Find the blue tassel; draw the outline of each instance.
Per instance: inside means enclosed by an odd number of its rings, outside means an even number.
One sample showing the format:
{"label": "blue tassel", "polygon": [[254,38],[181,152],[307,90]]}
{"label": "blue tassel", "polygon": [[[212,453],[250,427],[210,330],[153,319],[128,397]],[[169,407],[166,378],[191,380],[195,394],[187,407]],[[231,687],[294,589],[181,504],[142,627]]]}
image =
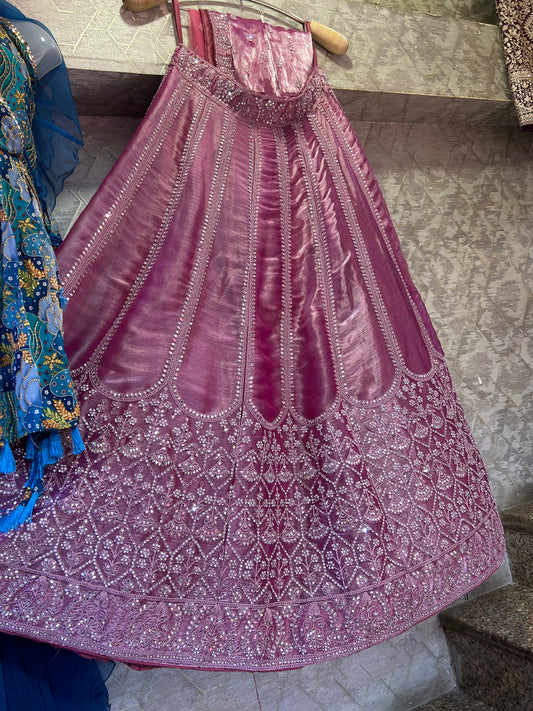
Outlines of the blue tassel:
{"label": "blue tassel", "polygon": [[25,484],[25,488],[33,489],[37,485],[41,484],[44,473],[44,467],[47,462],[47,452],[42,450],[36,450],[35,456],[32,462],[28,478]]}
{"label": "blue tassel", "polygon": [[4,445],[0,451],[0,473],[7,474],[16,471],[16,463],[12,451],[8,442],[6,441]]}
{"label": "blue tassel", "polygon": [[42,490],[42,485],[34,487],[34,488],[28,500],[20,505],[8,514],[0,518],[0,533],[5,533],[11,530],[14,530],[28,520],[31,520],[33,510]]}
{"label": "blue tassel", "polygon": [[[25,522],[31,519],[34,507],[43,489],[43,482],[44,468],[48,464],[57,462],[63,455],[63,448],[59,431],[46,432],[37,444],[31,435],[27,435],[26,450],[26,458],[32,460],[29,475],[25,485],[25,495],[22,502],[14,510],[0,517],[0,534],[16,529]],[[0,452],[0,472],[7,472],[15,471],[16,465],[11,449],[6,441]],[[73,454],[80,454],[85,448],[77,426],[73,426],[71,429],[72,445]]]}
{"label": "blue tassel", "polygon": [[41,450],[36,450],[35,456],[32,462],[30,473],[25,485],[25,497],[19,506],[9,513],[0,518],[0,533],[4,533],[15,529],[28,520],[31,520],[32,513],[36,503],[43,489],[43,484],[42,479],[44,471],[43,454]]}
{"label": "blue tassel", "polygon": [[35,454],[36,448],[32,435],[28,434],[27,436],[25,458],[30,460],[34,458]]}
{"label": "blue tassel", "polygon": [[42,437],[39,445],[35,445],[34,461],[38,451],[41,455],[42,465],[53,464],[57,462],[63,455],[63,449],[60,436],[57,431],[51,431],[45,433]]}
{"label": "blue tassel", "polygon": [[62,458],[64,453],[60,435],[58,431],[51,431],[48,437],[48,458],[45,464],[48,463],[52,464],[58,462]]}
{"label": "blue tassel", "polygon": [[84,451],[85,447],[81,436],[78,428],[75,424],[71,429],[72,449],[73,454],[79,454]]}
{"label": "blue tassel", "polygon": [[38,450],[37,447],[35,453],[33,460],[33,464],[39,458],[43,465],[50,463],[50,444],[48,436],[44,436],[41,440],[38,446]]}

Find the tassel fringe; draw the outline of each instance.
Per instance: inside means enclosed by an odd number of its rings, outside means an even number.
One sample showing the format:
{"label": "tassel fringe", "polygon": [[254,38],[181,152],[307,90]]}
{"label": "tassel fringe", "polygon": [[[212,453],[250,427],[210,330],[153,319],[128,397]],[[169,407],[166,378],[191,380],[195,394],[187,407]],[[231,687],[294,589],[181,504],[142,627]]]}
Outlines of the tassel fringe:
{"label": "tassel fringe", "polygon": [[4,533],[15,529],[28,520],[31,520],[32,513],[36,503],[41,494],[43,487],[42,479],[44,472],[43,454],[41,450],[38,450],[31,466],[30,473],[25,485],[24,494],[21,503],[14,510],[0,518],[0,533]]}
{"label": "tassel fringe", "polygon": [[32,489],[40,483],[42,482],[44,471],[44,466],[48,463],[47,458],[47,451],[43,449],[37,451],[31,465],[29,476],[25,484],[25,491]]}
{"label": "tassel fringe", "polygon": [[26,441],[26,445],[25,458],[29,460],[33,459],[37,448],[32,435],[28,433]]}
{"label": "tassel fringe", "polygon": [[84,451],[85,447],[81,435],[77,426],[73,426],[71,429],[72,449],[73,454],[79,454]]}
{"label": "tassel fringe", "polygon": [[64,452],[59,433],[56,431],[52,431],[44,441],[43,439],[43,447],[46,451],[46,455],[44,459],[44,464],[53,464],[60,460],[63,456]]}
{"label": "tassel fringe", "polygon": [[[0,533],[6,533],[17,528],[27,521],[31,521],[33,510],[43,490],[43,484],[44,470],[46,465],[55,463],[60,460],[64,452],[59,432],[54,430],[45,433],[41,436],[27,435],[25,458],[32,460],[28,478],[25,484],[24,493],[20,504],[13,510],[0,517]],[[0,451],[0,473],[9,473],[16,471],[16,463],[9,445],[6,441]],[[71,427],[72,450],[73,454],[80,454],[85,448],[81,435],[77,426]]]}
{"label": "tassel fringe", "polygon": [[35,504],[40,496],[41,492],[37,487],[32,492],[28,500],[22,503],[16,508],[8,514],[0,518],[0,533],[6,533],[11,530],[14,530],[26,521],[31,519],[32,514]]}
{"label": "tassel fringe", "polygon": [[0,451],[0,473],[6,474],[14,472],[16,469],[16,463],[10,446],[7,440]]}

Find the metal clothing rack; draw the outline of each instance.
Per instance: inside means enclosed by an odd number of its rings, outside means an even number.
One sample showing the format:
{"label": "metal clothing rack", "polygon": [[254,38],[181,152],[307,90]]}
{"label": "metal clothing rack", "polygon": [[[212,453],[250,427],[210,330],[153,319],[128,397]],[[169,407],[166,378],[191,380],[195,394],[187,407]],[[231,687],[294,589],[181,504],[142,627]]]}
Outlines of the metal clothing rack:
{"label": "metal clothing rack", "polygon": [[[263,0],[246,0],[249,2],[265,7],[288,17],[293,20],[302,24],[304,28],[308,28],[314,40],[329,52],[336,55],[342,55],[346,53],[349,45],[348,40],[340,33],[322,24],[315,21],[308,21],[296,15],[281,9]],[[131,12],[142,12],[156,7],[161,4],[161,0],[122,0],[124,8]]]}

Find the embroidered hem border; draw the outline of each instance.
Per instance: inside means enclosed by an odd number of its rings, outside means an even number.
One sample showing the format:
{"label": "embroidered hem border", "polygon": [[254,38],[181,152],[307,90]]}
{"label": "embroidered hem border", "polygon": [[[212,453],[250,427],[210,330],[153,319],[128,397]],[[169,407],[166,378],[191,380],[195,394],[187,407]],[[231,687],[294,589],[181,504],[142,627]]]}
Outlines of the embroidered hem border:
{"label": "embroidered hem border", "polygon": [[533,75],[525,73],[515,73],[509,72],[509,80],[512,90],[515,107],[520,125],[523,127],[533,124]]}
{"label": "embroidered hem border", "polygon": [[4,631],[30,637],[95,656],[144,665],[218,670],[267,671],[290,669],[352,654],[397,635],[436,613],[465,593],[480,584],[500,566],[505,552],[498,513],[494,510],[472,534],[444,554],[374,588],[354,594],[268,606],[235,605],[225,602],[166,601],[159,598],[132,599],[129,607],[123,604],[128,595],[41,573],[4,568],[3,612],[0,627]]}

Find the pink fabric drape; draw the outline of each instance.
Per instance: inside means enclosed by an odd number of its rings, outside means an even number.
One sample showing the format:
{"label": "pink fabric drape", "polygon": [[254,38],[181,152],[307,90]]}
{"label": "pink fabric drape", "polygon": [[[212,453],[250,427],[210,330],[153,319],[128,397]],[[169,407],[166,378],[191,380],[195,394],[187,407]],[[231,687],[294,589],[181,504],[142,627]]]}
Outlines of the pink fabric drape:
{"label": "pink fabric drape", "polygon": [[430,615],[485,579],[501,562],[504,552],[502,530],[481,459],[455,394],[437,337],[407,268],[386,205],[359,142],[315,60],[309,35],[209,12],[196,13],[196,47],[209,47],[216,65],[179,46],[145,120],[66,240],[59,256],[67,297],[65,336],[80,396],[86,453],[56,468],[30,527],[0,540],[0,628],[97,655],[137,664],[244,670],[287,669],[346,655],[393,636]]}

